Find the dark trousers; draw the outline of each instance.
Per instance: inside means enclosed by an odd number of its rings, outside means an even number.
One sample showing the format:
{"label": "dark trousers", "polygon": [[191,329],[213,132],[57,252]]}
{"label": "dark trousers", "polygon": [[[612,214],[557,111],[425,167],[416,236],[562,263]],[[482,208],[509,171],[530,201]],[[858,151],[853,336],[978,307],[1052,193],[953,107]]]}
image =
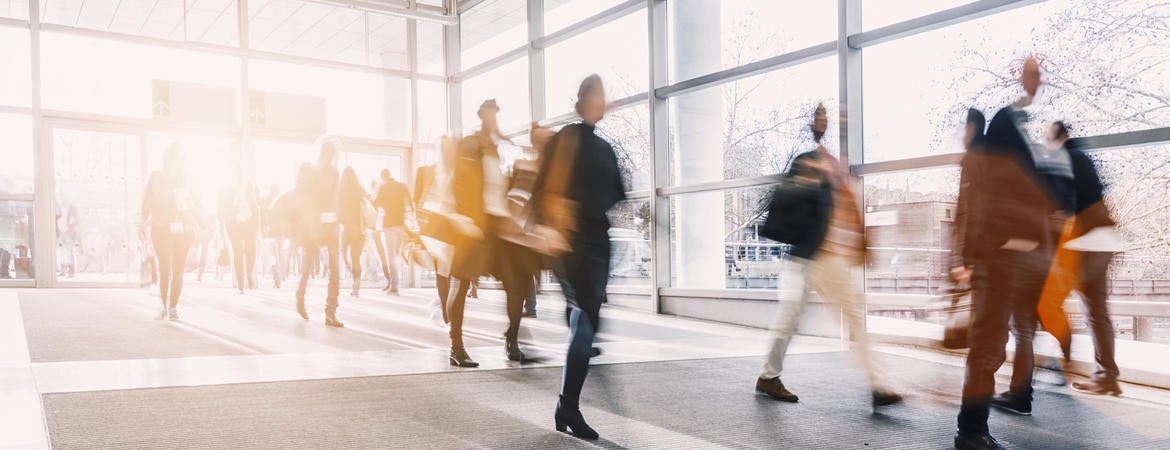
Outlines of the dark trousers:
{"label": "dark trousers", "polygon": [[182,290],[185,265],[187,254],[194,240],[194,232],[182,232],[176,233],[152,227],[151,236],[157,260],[156,265],[158,272],[160,295],[163,302],[168,304],[172,308],[176,307]]}
{"label": "dark trousers", "polygon": [[339,244],[336,238],[326,240],[326,244],[320,247],[314,246],[306,246],[302,248],[304,263],[302,267],[302,272],[296,295],[298,306],[303,308],[307,284],[313,272],[313,267],[309,262],[319,258],[321,247],[324,247],[327,253],[328,267],[328,286],[326,308],[326,314],[333,314],[338,307],[339,279],[339,274],[337,270],[339,266]]}
{"label": "dark trousers", "polygon": [[570,300],[566,291],[566,300],[573,305],[568,310],[568,319],[570,331],[569,344],[562,379],[561,395],[575,403],[579,401],[581,391],[586,378],[594,339],[600,325],[600,305],[606,301],[606,290],[609,272],[609,255],[573,255],[577,260],[567,268],[567,283],[574,298]]}
{"label": "dark trousers", "polygon": [[1115,341],[1114,328],[1107,305],[1108,293],[1108,270],[1113,257],[1113,253],[1097,252],[1086,252],[1079,254],[1082,258],[1082,274],[1080,284],[1077,288],[1081,293],[1088,314],[1088,322],[1093,334],[1095,350],[1095,360],[1097,369],[1092,378],[1096,382],[1116,382],[1119,375],[1119,369],[1115,360]]}
{"label": "dark trousers", "polygon": [[254,288],[252,280],[254,274],[255,260],[257,256],[257,235],[255,231],[245,227],[237,227],[229,226],[227,232],[233,256],[233,266],[237,289]]}
{"label": "dark trousers", "polygon": [[452,277],[449,279],[450,283],[448,291],[448,297],[444,300],[445,319],[449,325],[449,334],[452,348],[463,348],[462,329],[466,299],[471,283],[467,280]]}
{"label": "dark trousers", "polygon": [[[958,431],[963,434],[986,434],[990,400],[994,394],[995,384],[994,374],[1002,365],[1006,356],[1005,346],[1008,338],[1009,319],[1016,334],[1017,344],[1016,362],[1020,362],[1022,358],[1034,358],[1031,348],[1037,320],[1036,311],[1051,258],[1050,252],[1043,248],[1030,252],[1018,252],[999,250],[982,262],[976,264],[972,284],[973,291],[974,317],[969,336],[970,348],[966,362],[966,377],[964,382],[962,404],[958,420]],[[1031,370],[1022,370],[1017,366],[1013,372],[1012,388],[1014,393],[1031,397]],[[1020,340],[1026,341],[1025,355],[1021,355]]]}

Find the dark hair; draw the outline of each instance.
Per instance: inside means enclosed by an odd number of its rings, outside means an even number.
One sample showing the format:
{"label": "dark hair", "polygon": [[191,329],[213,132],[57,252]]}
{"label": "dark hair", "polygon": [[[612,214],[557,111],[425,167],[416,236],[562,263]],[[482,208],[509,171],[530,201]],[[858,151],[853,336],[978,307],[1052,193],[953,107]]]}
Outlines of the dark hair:
{"label": "dark hair", "polygon": [[1070,130],[1066,123],[1058,120],[1051,124],[1056,127],[1056,138],[1066,138],[1070,136]]}
{"label": "dark hair", "polygon": [[810,128],[813,133],[813,137],[815,142],[820,143],[828,128],[826,126],[826,131],[819,131],[815,129],[815,121],[818,116],[825,116],[826,122],[828,121],[827,114],[827,109],[822,103],[818,103],[814,110],[813,117],[814,121]]}
{"label": "dark hair", "polygon": [[985,136],[986,122],[985,116],[980,110],[973,108],[968,108],[965,125],[973,126],[975,131],[974,141],[979,141]]}
{"label": "dark hair", "polygon": [[595,74],[591,74],[584,79],[580,84],[577,97],[579,97],[575,105],[575,110],[579,115],[581,112],[583,100],[590,95],[597,94],[603,90],[603,84],[599,75]]}

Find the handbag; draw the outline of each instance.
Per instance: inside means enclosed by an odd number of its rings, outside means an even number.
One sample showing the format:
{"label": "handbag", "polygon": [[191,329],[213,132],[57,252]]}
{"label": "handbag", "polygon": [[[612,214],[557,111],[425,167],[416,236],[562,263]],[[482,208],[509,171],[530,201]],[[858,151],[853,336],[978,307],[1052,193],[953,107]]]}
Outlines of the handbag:
{"label": "handbag", "polygon": [[943,347],[949,349],[961,349],[969,347],[969,335],[974,316],[971,289],[967,287],[954,287],[944,291],[944,296],[948,297],[949,305],[943,308],[946,317],[944,326]]}

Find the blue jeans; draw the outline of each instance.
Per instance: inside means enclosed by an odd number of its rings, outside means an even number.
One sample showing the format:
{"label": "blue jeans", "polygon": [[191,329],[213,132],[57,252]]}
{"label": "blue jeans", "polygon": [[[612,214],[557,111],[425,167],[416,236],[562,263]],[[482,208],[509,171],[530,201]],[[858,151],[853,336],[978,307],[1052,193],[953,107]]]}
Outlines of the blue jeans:
{"label": "blue jeans", "polygon": [[563,371],[561,394],[566,397],[575,401],[579,400],[581,392],[588,370],[591,352],[596,331],[591,320],[580,308],[572,307],[569,316],[570,333],[568,350]]}

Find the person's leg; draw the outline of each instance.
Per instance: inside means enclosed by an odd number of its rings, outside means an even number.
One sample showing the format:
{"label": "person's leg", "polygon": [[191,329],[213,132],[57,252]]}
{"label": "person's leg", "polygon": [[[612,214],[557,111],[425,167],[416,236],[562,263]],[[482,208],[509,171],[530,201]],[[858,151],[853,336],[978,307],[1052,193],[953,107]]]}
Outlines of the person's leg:
{"label": "person's leg", "polygon": [[326,245],[328,270],[328,286],[326,304],[326,310],[325,308],[327,322],[332,321],[334,326],[342,326],[340,322],[336,320],[335,314],[339,305],[338,301],[339,291],[340,275],[339,271],[341,267],[339,263],[339,247],[340,243],[337,237],[331,236]]}
{"label": "person's leg", "polygon": [[373,241],[375,242],[375,246],[382,272],[387,284],[383,289],[385,291],[391,287],[390,280],[390,271],[388,257],[386,250],[385,241],[387,239],[385,230],[383,230],[375,233]]}
{"label": "person's leg", "polygon": [[1088,315],[1088,321],[1093,333],[1097,370],[1092,377],[1093,381],[1099,383],[1116,384],[1120,372],[1115,359],[1115,334],[1107,303],[1108,293],[1108,269],[1113,257],[1113,253],[1095,252],[1082,253],[1083,269],[1081,293]]}
{"label": "person's leg", "polygon": [[537,274],[532,277],[532,284],[525,297],[524,302],[523,314],[531,316],[535,316],[537,309],[536,299],[540,285],[540,274],[538,271]]}
{"label": "person's leg", "polygon": [[156,269],[158,272],[158,284],[162,306],[162,318],[165,318],[169,304],[170,281],[172,266],[171,262],[173,249],[172,243],[168,232],[160,230],[151,230],[151,237],[155,249],[156,259]]}
{"label": "person's leg", "polygon": [[994,260],[976,265],[972,283],[974,314],[969,337],[970,347],[966,360],[965,375],[960,412],[957,419],[958,433],[964,436],[977,436],[989,434],[987,424],[991,399],[994,394],[995,383],[994,374],[1005,361],[1005,346],[1008,339],[1008,324],[1011,313],[1011,284],[1010,279],[1012,268],[1003,255],[994,255]]}
{"label": "person's leg", "polygon": [[194,234],[190,232],[173,234],[174,242],[175,246],[171,258],[172,269],[170,297],[170,307],[172,319],[177,318],[175,314],[175,310],[183,288],[184,280],[184,265],[187,255],[194,240]]}
{"label": "person's leg", "polygon": [[308,314],[305,305],[305,299],[307,284],[314,271],[312,261],[314,261],[319,253],[319,248],[312,246],[306,245],[301,247],[301,275],[296,292],[296,304],[297,310],[304,320],[308,320]]}
{"label": "person's leg", "polygon": [[783,361],[792,336],[796,333],[809,295],[809,287],[807,283],[811,261],[800,259],[782,262],[778,279],[778,303],[776,313],[768,328],[772,337],[767,355],[759,379],[764,380],[778,379],[781,375],[783,367]]}
{"label": "person's leg", "polygon": [[257,238],[254,232],[250,232],[244,236],[243,245],[245,252],[245,279],[248,284],[248,289],[256,289],[256,275],[255,271],[257,255]]}
{"label": "person's leg", "polygon": [[877,364],[869,344],[866,326],[865,299],[864,293],[858,289],[853,281],[853,268],[845,257],[827,254],[813,262],[810,267],[812,288],[817,291],[824,300],[835,303],[841,307],[848,326],[849,338],[855,342],[858,356],[869,377],[874,393],[888,395],[894,392],[883,369]]}
{"label": "person's leg", "polygon": [[466,299],[470,284],[465,280],[452,277],[450,280],[450,286],[448,292],[448,298],[444,303],[446,311],[446,318],[450,326],[449,334],[453,348],[463,348],[462,333],[462,328]]}
{"label": "person's leg", "polygon": [[228,226],[228,232],[227,232],[230,250],[232,254],[232,266],[235,282],[235,286],[241,294],[246,287],[245,272],[245,253],[246,253],[242,231],[233,226]]}
{"label": "person's leg", "polygon": [[387,231],[388,239],[387,251],[388,255],[387,265],[388,263],[390,293],[396,293],[398,290],[400,277],[398,261],[405,236],[405,231],[400,227],[394,227]]}
{"label": "person's leg", "polygon": [[450,280],[448,277],[441,275],[436,272],[436,288],[439,299],[439,304],[444,323],[449,323],[448,313],[446,306],[450,290]]}
{"label": "person's leg", "polygon": [[555,430],[562,432],[570,431],[574,436],[584,439],[598,439],[598,433],[587,424],[580,410],[580,396],[589,366],[589,361],[592,356],[592,346],[596,331],[595,324],[588,313],[579,308],[572,307],[569,316],[570,330],[569,343],[562,375],[561,395],[554,414]]}

